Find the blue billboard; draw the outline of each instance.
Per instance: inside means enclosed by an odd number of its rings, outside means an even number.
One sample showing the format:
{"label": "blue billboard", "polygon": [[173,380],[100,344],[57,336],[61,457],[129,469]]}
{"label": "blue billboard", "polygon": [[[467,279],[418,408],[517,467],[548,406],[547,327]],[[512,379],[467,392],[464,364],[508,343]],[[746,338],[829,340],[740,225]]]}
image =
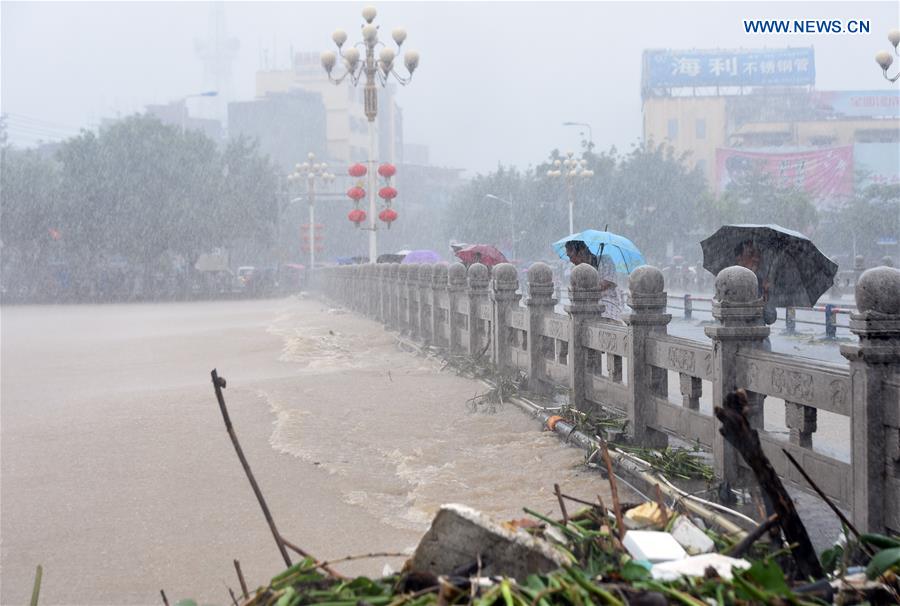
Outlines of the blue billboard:
{"label": "blue billboard", "polygon": [[755,50],[721,50],[701,51],[645,50],[643,57],[643,88],[655,88],[721,86],[775,86],[811,85],[815,83],[814,51],[812,47],[798,48]]}

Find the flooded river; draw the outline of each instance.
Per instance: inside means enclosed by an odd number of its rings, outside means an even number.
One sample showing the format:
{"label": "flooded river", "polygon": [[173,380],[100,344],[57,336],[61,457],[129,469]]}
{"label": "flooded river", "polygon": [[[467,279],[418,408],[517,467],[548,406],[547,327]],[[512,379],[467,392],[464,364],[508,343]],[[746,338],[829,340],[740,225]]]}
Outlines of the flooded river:
{"label": "flooded river", "polygon": [[[226,433],[208,375],[214,366],[229,382],[224,394],[240,441],[283,536],[325,560],[376,551],[403,551],[414,547],[441,502],[463,502],[503,519],[522,517],[522,506],[557,513],[551,485],[558,481],[565,491],[589,500],[609,492],[599,474],[584,470],[582,453],[539,431],[539,424],[510,405],[491,414],[473,413],[467,400],[486,390],[481,384],[458,377],[435,362],[398,350],[393,335],[375,323],[330,309],[316,301],[291,298],[279,300],[158,304],[2,307],[2,407],[0,411],[0,497],[2,501],[2,604],[28,603],[36,565],[45,567],[40,604],[161,604],[159,590],[164,588],[171,603],[189,596],[206,603],[230,602],[226,586],[239,589],[231,560],[239,559],[251,587],[264,583],[284,566]],[[376,558],[338,566],[345,573],[379,574],[386,563],[399,568],[402,558]]]}

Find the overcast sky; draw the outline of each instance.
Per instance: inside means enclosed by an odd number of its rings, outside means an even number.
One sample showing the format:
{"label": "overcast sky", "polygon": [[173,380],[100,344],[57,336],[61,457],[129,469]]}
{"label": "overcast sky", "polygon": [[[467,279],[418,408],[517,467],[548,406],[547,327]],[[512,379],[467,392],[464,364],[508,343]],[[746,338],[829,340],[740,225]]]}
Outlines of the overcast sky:
{"label": "overcast sky", "polygon": [[[793,3],[621,2],[431,2],[375,3],[382,32],[403,25],[408,31],[407,47],[419,50],[423,59],[412,83],[397,94],[404,112],[405,142],[429,145],[432,163],[486,172],[500,164],[524,167],[541,162],[552,148],[578,148],[578,129],[560,125],[565,121],[590,122],[598,149],[615,145],[624,150],[641,136],[640,69],[643,48],[744,48],[814,46],[818,90],[896,90],[882,76],[872,57],[877,51],[890,48],[886,32],[900,25],[900,10],[896,2],[817,2]],[[147,103],[164,103],[204,90],[203,69],[193,44],[207,37],[211,3],[161,2],[2,2],[1,110],[9,115],[11,140],[22,145],[40,136],[51,139],[96,125],[101,118],[138,111]],[[254,94],[254,76],[265,54],[281,68],[288,68],[290,51],[320,51],[333,47],[329,35],[340,27],[357,40],[363,2],[225,2],[228,31],[241,42],[232,75],[236,99],[251,99]],[[743,33],[742,19],[869,19],[871,34],[751,35]]]}

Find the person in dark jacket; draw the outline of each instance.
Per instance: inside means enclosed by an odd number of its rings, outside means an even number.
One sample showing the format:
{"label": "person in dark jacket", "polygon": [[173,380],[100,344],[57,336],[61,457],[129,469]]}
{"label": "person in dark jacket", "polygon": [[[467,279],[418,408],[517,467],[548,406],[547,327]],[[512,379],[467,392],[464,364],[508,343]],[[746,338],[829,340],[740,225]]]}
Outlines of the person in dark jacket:
{"label": "person in dark jacket", "polygon": [[770,269],[762,267],[762,255],[753,240],[745,240],[735,246],[734,253],[737,265],[750,269],[757,276],[758,284],[758,294],[763,300],[765,304],[764,311],[764,319],[766,324],[773,324],[777,318],[777,310],[770,296],[770,280],[769,273]]}

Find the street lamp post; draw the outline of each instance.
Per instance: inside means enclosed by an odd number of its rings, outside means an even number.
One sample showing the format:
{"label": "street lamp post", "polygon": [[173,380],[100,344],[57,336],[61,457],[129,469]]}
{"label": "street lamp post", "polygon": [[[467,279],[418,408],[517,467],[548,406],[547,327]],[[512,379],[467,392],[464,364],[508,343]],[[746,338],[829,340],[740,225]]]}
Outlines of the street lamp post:
{"label": "street lamp post", "polygon": [[[594,146],[593,142],[592,129],[590,124],[581,122],[563,122],[562,125],[565,126],[581,126],[586,127],[588,131],[588,135],[587,146],[588,151],[592,151]],[[584,135],[583,131],[581,134]]]}
{"label": "street lamp post", "polygon": [[[375,263],[377,256],[376,229],[376,158],[376,141],[375,120],[377,113],[377,91],[376,84],[386,85],[391,75],[402,85],[408,84],[419,62],[419,53],[413,50],[407,51],[404,55],[404,63],[408,73],[405,77],[394,69],[394,60],[407,35],[403,28],[395,28],[391,35],[397,47],[397,51],[380,41],[378,37],[379,27],[372,23],[377,13],[373,6],[363,8],[362,15],[366,23],[362,27],[363,41],[343,49],[348,35],[342,30],[336,30],[331,36],[338,48],[338,53],[326,51],[321,54],[321,62],[330,80],[338,85],[348,77],[355,87],[365,75],[364,94],[364,109],[368,124],[369,145],[368,154],[369,233],[369,263]],[[340,54],[345,70],[344,74],[338,77],[331,75]],[[365,60],[360,62],[359,46],[363,46],[365,53]],[[377,60],[374,51],[381,46]]]}
{"label": "street lamp post", "polygon": [[296,165],[295,169],[288,177],[289,182],[298,182],[305,179],[307,186],[307,198],[309,210],[309,275],[313,273],[315,258],[315,233],[314,212],[316,179],[326,184],[333,182],[336,176],[328,172],[326,163],[315,163],[315,153],[309,152],[308,161]]}
{"label": "street lamp post", "polygon": [[181,127],[181,132],[183,138],[186,130],[186,119],[188,111],[187,104],[187,99],[203,97],[215,97],[218,95],[218,91],[208,91],[200,93],[189,95],[182,98]]}
{"label": "street lamp post", "polygon": [[490,199],[507,205],[510,210],[510,232],[511,240],[510,244],[511,248],[511,255],[514,260],[516,258],[515,215],[512,201],[500,197],[493,194],[486,194],[483,199]]}
{"label": "street lamp post", "polygon": [[569,234],[575,233],[573,216],[574,204],[574,184],[576,179],[590,178],[594,175],[593,171],[586,168],[586,162],[584,159],[578,160],[574,158],[574,152],[568,151],[565,159],[561,161],[558,159],[553,162],[553,168],[547,171],[547,176],[553,178],[561,177],[565,179],[568,199],[569,212],[568,216],[569,222]]}
{"label": "street lamp post", "polygon": [[[887,72],[893,62],[893,58],[888,51],[880,51],[875,55],[875,60],[882,69],[885,79],[893,83],[900,79],[900,71],[891,78]],[[893,29],[888,34],[888,39],[894,47],[894,54],[900,57],[900,52],[898,52],[898,45],[900,45],[900,29]]]}

